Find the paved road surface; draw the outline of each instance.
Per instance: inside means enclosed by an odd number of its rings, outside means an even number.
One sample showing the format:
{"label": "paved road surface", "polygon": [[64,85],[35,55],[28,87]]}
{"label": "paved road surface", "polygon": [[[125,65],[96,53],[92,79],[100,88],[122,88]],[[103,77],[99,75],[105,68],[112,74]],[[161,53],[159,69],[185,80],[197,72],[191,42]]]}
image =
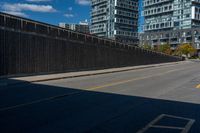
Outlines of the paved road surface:
{"label": "paved road surface", "polygon": [[59,80],[55,80],[35,83],[26,83],[0,88],[0,133],[138,133],[188,133],[200,133],[200,62],[182,62],[184,63],[159,67],[108,74]]}

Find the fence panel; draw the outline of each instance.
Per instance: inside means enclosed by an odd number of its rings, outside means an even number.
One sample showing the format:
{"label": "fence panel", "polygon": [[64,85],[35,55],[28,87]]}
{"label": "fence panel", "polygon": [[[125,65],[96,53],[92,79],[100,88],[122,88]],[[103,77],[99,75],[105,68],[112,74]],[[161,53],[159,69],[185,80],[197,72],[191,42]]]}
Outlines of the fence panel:
{"label": "fence panel", "polygon": [[177,61],[182,60],[179,58],[165,55],[145,50],[131,46],[122,44],[109,39],[105,39],[94,36],[88,34],[84,34],[62,29],[58,27],[29,20],[0,13],[0,57],[0,76],[11,75],[27,74],[42,73],[53,73],[71,71],[77,71],[85,69],[94,69],[107,68],[138,65],[156,63]]}

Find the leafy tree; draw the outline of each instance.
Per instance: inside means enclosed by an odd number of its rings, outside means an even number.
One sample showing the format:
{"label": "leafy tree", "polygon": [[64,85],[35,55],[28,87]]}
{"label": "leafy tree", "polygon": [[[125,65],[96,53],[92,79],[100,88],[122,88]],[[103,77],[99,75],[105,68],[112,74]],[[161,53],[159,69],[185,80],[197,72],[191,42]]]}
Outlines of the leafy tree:
{"label": "leafy tree", "polygon": [[183,45],[179,45],[175,52],[177,52],[175,54],[180,56],[184,55],[188,56],[189,54],[193,54],[197,51],[196,50],[192,45],[188,44],[181,44]]}
{"label": "leafy tree", "polygon": [[160,44],[157,48],[157,51],[167,54],[171,55],[172,53],[172,52],[170,44],[163,44],[161,46]]}
{"label": "leafy tree", "polygon": [[152,50],[152,49],[151,45],[147,44],[145,44],[141,46],[143,49]]}

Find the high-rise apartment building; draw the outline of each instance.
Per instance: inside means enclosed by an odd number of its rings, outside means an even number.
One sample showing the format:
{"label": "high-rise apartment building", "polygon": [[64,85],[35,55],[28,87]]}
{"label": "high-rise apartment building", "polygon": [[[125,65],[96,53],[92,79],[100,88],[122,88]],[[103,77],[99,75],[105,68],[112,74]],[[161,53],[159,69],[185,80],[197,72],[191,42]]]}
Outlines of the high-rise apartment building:
{"label": "high-rise apartment building", "polygon": [[200,0],[144,0],[143,3],[143,9],[144,7],[143,15],[145,20],[144,27],[144,32],[155,31],[173,30],[182,29],[192,28],[195,27],[200,26]]}
{"label": "high-rise apartment building", "polygon": [[72,30],[79,32],[88,33],[90,33],[89,29],[89,25],[87,21],[83,21],[85,22],[81,22],[78,24],[71,24],[63,23],[59,23],[59,27],[60,27]]}
{"label": "high-rise apartment building", "polygon": [[138,29],[138,0],[90,0],[92,1],[91,6],[92,7],[91,12],[91,23],[90,32],[98,36],[105,37],[116,40],[126,43],[133,44],[137,44],[138,38],[138,33],[137,35]]}

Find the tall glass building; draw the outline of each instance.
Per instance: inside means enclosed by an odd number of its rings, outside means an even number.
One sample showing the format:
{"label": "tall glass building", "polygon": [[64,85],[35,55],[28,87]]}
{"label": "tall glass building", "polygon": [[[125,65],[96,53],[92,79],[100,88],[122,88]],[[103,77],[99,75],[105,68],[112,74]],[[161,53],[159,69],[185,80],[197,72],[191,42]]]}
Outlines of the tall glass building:
{"label": "tall glass building", "polygon": [[143,2],[144,12],[143,10],[143,15],[145,20],[144,27],[144,32],[153,31],[175,30],[180,29],[184,29],[191,28],[195,27],[200,26],[200,0],[144,0]]}
{"label": "tall glass building", "polygon": [[91,24],[90,31],[92,34],[96,34],[97,36],[106,37],[123,42],[124,43],[133,44],[137,44],[138,42],[138,0],[90,0],[92,1],[91,6]]}

